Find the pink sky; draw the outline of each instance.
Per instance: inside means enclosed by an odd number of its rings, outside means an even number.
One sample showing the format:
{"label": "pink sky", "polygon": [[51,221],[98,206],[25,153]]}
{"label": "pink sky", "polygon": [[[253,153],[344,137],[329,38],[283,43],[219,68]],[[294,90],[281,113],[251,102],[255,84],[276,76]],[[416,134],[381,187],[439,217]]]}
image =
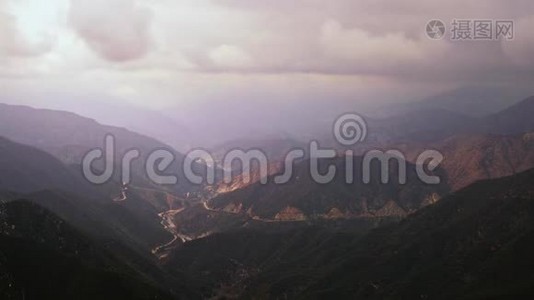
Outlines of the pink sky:
{"label": "pink sky", "polygon": [[[81,95],[154,109],[193,106],[197,103],[211,103],[224,100],[285,102],[319,98],[329,101],[337,99],[353,99],[360,102],[410,100],[464,85],[496,85],[529,86],[534,78],[534,1],[461,0],[445,1],[325,0],[288,0],[284,1],[236,0],[0,0],[0,95],[6,102],[37,103],[43,106],[53,106],[55,101],[78,101]],[[469,42],[436,41],[426,38],[424,30],[427,21],[436,18],[449,23],[455,18],[512,19],[515,23],[516,35],[514,41]]]}

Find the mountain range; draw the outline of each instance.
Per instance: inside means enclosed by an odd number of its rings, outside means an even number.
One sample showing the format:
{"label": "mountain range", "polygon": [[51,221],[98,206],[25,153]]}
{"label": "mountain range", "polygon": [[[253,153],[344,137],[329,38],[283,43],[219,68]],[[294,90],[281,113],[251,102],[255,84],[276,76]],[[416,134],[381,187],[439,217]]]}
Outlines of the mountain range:
{"label": "mountain range", "polygon": [[[318,160],[322,174],[328,166],[336,166],[337,174],[329,184],[316,183],[310,174],[310,157],[306,156],[293,164],[294,174],[286,184],[276,184],[273,179],[284,172],[283,156],[293,148],[306,148],[307,140],[285,135],[230,140],[211,149],[217,163],[217,181],[214,185],[189,183],[179,171],[185,155],[157,139],[123,128],[101,124],[94,120],[68,112],[0,104],[0,296],[6,299],[37,298],[199,299],[203,298],[284,299],[356,298],[361,299],[478,299],[532,296],[531,260],[529,254],[533,246],[534,152],[534,101],[531,97],[503,109],[468,115],[431,105],[386,118],[368,119],[369,140],[353,148],[350,157],[356,167],[353,183],[346,183],[346,147],[336,146],[338,157]],[[112,134],[117,142],[117,158],[134,147],[142,153],[141,158],[133,164],[133,182],[124,185],[117,171],[109,182],[99,185],[88,183],[81,173],[81,159],[88,150],[102,147],[106,134]],[[258,166],[253,164],[252,182],[245,183],[237,167],[232,169],[233,178],[229,184],[221,181],[224,154],[235,148],[246,150],[260,148],[270,159],[267,182],[262,184]],[[379,164],[371,164],[371,182],[365,185],[361,177],[362,156],[370,149],[399,149],[408,160],[406,184],[399,182],[398,166],[390,163],[388,183],[381,183]],[[146,156],[155,149],[168,149],[177,159],[163,173],[177,174],[180,182],[175,187],[152,183],[145,173]],[[440,184],[430,185],[416,179],[416,155],[427,149],[439,150],[445,159],[433,173],[441,178]],[[321,146],[335,145],[333,138],[317,132]],[[207,172],[205,164],[194,163],[195,171],[200,174]]]}

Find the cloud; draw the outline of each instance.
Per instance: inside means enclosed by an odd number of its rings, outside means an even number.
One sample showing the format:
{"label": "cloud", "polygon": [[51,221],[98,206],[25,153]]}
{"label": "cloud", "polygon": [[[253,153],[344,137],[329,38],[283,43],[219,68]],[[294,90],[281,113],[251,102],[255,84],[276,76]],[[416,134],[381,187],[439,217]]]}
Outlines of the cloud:
{"label": "cloud", "polygon": [[245,51],[240,48],[236,46],[230,45],[222,45],[212,49],[209,53],[209,57],[214,64],[219,67],[234,68],[241,68],[251,66],[252,59]]}
{"label": "cloud", "polygon": [[53,40],[47,36],[41,37],[38,41],[33,41],[29,39],[19,30],[16,17],[8,13],[2,11],[2,5],[0,5],[0,54],[5,56],[26,57],[38,56],[48,52],[52,49]]}
{"label": "cloud", "polygon": [[368,65],[370,64],[375,67],[393,67],[399,64],[415,63],[423,58],[424,53],[421,45],[416,42],[405,37],[402,32],[390,33],[382,35],[372,35],[368,32],[359,28],[349,29],[344,29],[338,21],[330,20],[323,24],[321,31],[320,42],[322,47],[326,53],[326,58],[341,60],[343,64],[349,63],[354,65],[372,67]]}
{"label": "cloud", "polygon": [[[16,93],[25,94],[46,88],[56,91],[71,89],[77,93],[88,94],[106,91],[148,106],[217,101],[225,98],[245,101],[270,103],[276,98],[282,103],[293,101],[300,103],[325,99],[382,99],[389,93],[393,97],[418,98],[422,89],[426,95],[461,85],[523,84],[531,86],[534,73],[532,61],[533,43],[528,20],[534,13],[532,0],[514,0],[514,6],[500,0],[401,1],[379,0],[289,0],[285,1],[237,0],[67,0],[34,1],[0,0],[0,46],[0,72],[24,77],[33,72],[55,81],[20,81]],[[486,41],[453,42],[447,37],[442,40],[430,40],[425,35],[425,27],[429,19],[442,19],[448,26],[454,18],[512,19],[516,21],[516,39],[510,42]],[[1,4],[8,1],[18,8],[12,12],[1,8]],[[40,32],[57,34],[55,40],[40,37]],[[0,86],[12,86],[14,82],[4,83],[0,77]],[[361,89],[368,89],[364,96],[358,96]],[[402,92],[393,89],[401,85]]]}
{"label": "cloud", "polygon": [[534,68],[534,36],[532,32],[534,25],[534,15],[520,19],[514,23],[514,40],[502,40],[501,43],[503,50],[506,55],[512,62],[518,66]]}
{"label": "cloud", "polygon": [[140,5],[138,0],[71,0],[71,6],[69,14],[69,19],[70,23],[78,35],[86,42],[88,46],[102,57],[107,60],[115,62],[123,62],[138,59],[146,55],[150,50],[152,46],[152,42],[150,31],[151,19],[152,15],[149,9]]}

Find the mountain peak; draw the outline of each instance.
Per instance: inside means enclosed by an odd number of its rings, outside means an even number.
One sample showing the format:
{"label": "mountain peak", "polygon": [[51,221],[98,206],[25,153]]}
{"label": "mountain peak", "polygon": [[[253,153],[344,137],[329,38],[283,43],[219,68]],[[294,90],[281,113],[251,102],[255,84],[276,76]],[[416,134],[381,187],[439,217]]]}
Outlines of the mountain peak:
{"label": "mountain peak", "polygon": [[531,96],[501,112],[485,118],[489,128],[493,128],[492,132],[503,134],[522,134],[531,131],[534,126],[534,118],[532,118],[532,114],[534,111],[534,96]]}

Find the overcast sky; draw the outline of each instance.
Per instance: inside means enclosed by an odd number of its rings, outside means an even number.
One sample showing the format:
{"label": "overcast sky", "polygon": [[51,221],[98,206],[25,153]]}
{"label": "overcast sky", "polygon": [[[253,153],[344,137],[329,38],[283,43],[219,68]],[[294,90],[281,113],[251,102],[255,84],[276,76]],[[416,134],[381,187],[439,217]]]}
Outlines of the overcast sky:
{"label": "overcast sky", "polygon": [[[173,107],[191,107],[201,103],[234,103],[239,102],[271,104],[292,102],[301,104],[341,100],[359,102],[412,100],[460,86],[473,85],[500,85],[523,87],[532,85],[534,74],[534,0],[444,0],[440,1],[332,0],[70,0],[0,0],[0,97],[9,102],[34,103],[39,101],[44,106],[67,101],[83,103],[83,99],[96,99],[157,109]],[[442,41],[426,38],[425,25],[430,19],[441,19],[448,27],[454,18],[461,19],[514,19],[515,36],[513,41],[451,41],[447,35]]]}

